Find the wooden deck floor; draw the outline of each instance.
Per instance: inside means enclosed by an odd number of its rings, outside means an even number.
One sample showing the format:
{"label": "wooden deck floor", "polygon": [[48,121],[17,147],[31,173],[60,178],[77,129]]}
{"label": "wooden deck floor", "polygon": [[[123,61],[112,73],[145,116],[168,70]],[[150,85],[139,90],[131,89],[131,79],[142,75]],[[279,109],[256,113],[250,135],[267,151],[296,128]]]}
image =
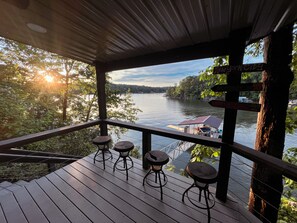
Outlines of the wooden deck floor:
{"label": "wooden deck floor", "polygon": [[[126,176],[124,172],[117,171],[113,174],[112,166],[118,155],[114,153],[114,160],[106,162],[106,170],[103,170],[103,164],[98,162],[94,165],[92,160],[93,154],[39,179],[35,180],[24,186],[12,192],[0,196],[0,222],[18,223],[19,222],[35,222],[39,223],[46,222],[76,222],[80,223],[91,222],[139,222],[143,223],[148,222],[207,222],[207,214],[205,210],[198,209],[185,199],[185,204],[181,200],[183,191],[193,182],[191,180],[176,174],[167,171],[168,182],[164,189],[163,201],[160,200],[160,193],[158,189],[147,186],[142,187],[142,180],[146,172],[141,167],[141,161],[134,159],[134,166],[129,172],[129,180],[126,182]],[[211,210],[212,222],[256,222],[258,220],[238,205],[236,201],[229,199],[227,203],[223,203],[216,201],[215,207]]]}

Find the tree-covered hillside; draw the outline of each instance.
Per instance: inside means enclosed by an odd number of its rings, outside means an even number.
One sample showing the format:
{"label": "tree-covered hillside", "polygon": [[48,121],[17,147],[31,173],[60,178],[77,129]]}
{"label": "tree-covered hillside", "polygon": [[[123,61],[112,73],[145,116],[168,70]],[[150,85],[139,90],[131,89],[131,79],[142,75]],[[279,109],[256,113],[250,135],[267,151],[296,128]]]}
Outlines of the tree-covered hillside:
{"label": "tree-covered hillside", "polygon": [[111,84],[111,89],[116,91],[120,93],[125,93],[129,91],[131,93],[164,93],[167,91],[168,87],[153,87],[145,86],[135,85],[117,84]]}

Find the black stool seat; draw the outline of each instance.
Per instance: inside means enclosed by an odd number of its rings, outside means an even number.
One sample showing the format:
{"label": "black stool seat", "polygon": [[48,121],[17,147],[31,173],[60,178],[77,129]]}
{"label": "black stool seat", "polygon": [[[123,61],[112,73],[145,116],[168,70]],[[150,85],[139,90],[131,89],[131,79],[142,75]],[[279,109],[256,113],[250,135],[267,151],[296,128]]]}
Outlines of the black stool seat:
{"label": "black stool seat", "polygon": [[[183,193],[182,200],[184,203],[184,199],[185,195],[186,195],[189,201],[194,205],[199,208],[206,209],[208,213],[208,222],[210,222],[210,210],[215,204],[215,199],[213,195],[209,192],[209,184],[217,182],[217,172],[215,168],[210,165],[206,163],[200,162],[192,162],[194,163],[189,163],[186,168],[186,171],[189,176],[194,180],[194,183]],[[198,204],[199,203],[193,201],[193,199],[188,196],[188,191],[196,186],[199,190],[199,202],[201,202],[201,193],[203,190],[204,194],[205,202],[205,206],[202,206]],[[210,205],[209,202],[213,202]]]}
{"label": "black stool seat", "polygon": [[[145,182],[149,185],[156,188],[160,188],[161,192],[161,201],[163,198],[163,192],[162,187],[165,186],[168,181],[166,176],[162,169],[163,165],[167,164],[169,161],[169,156],[165,153],[161,151],[151,151],[147,153],[146,154],[144,158],[146,159],[146,160],[151,166],[150,170],[148,172],[145,176],[143,180],[143,187]],[[155,173],[155,176],[154,185],[153,182],[148,180],[148,175]],[[163,176],[163,180],[161,180],[161,175],[160,177],[161,172]]]}
{"label": "black stool seat", "polygon": [[125,152],[130,151],[134,148],[134,144],[132,142],[128,141],[120,141],[116,143],[114,147],[114,150],[120,152]]}
{"label": "black stool seat", "polygon": [[107,144],[111,141],[111,137],[109,136],[98,136],[92,140],[93,144],[98,145],[102,145]]}
{"label": "black stool seat", "polygon": [[156,166],[154,165],[159,165],[161,166],[167,164],[169,161],[169,157],[165,152],[159,151],[151,151],[147,153],[146,152],[145,158],[148,162],[150,164]]}
{"label": "black stool seat", "polygon": [[217,180],[217,172],[215,168],[208,164],[203,162],[191,162],[193,163],[189,163],[186,168],[187,173],[196,181],[207,184],[215,183]]}
{"label": "black stool seat", "polygon": [[[128,170],[132,168],[134,164],[133,165],[133,161],[129,155],[130,151],[134,149],[134,145],[132,142],[128,141],[120,141],[115,144],[114,149],[115,151],[119,152],[119,156],[113,167],[113,171],[114,173],[115,169],[122,171],[126,171],[126,178],[128,181]],[[117,167],[117,164],[121,162],[123,162],[123,168],[121,168]],[[128,162],[126,161],[130,161],[131,163],[131,164],[128,168]],[[119,159],[122,158],[122,160]]]}
{"label": "black stool seat", "polygon": [[[92,140],[93,144],[97,146],[97,151],[94,157],[94,163],[95,165],[95,161],[102,162],[105,170],[105,161],[111,159],[112,159],[112,155],[110,151],[109,150],[108,145],[111,140],[111,137],[109,136],[98,136]],[[102,154],[102,159],[96,159],[96,158],[99,154],[100,150]],[[110,156],[106,158],[105,157],[105,153],[108,153]]]}

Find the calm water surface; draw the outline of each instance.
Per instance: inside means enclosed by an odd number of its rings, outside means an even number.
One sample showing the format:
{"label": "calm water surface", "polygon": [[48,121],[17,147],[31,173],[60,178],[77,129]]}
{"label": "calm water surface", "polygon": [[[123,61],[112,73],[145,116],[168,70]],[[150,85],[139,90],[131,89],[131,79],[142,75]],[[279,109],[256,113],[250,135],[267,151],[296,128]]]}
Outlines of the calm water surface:
{"label": "calm water surface", "polygon": [[[171,129],[167,127],[170,124],[177,124],[186,119],[192,119],[198,116],[213,115],[223,119],[224,109],[211,107],[207,102],[202,102],[184,101],[169,99],[163,96],[163,94],[133,94],[132,97],[136,106],[142,110],[138,115],[138,119],[135,123],[166,129]],[[252,163],[240,156],[233,154],[231,171],[229,185],[229,193],[246,203],[247,202],[250,180],[250,176]],[[252,112],[238,111],[235,137],[235,141],[252,148],[254,147],[257,116],[257,113]],[[176,140],[152,135],[152,150],[158,150],[175,141]],[[133,141],[135,145],[141,146],[142,142],[142,136],[140,132],[129,130],[121,139]],[[179,172],[184,169],[190,158],[190,153],[188,152],[183,154],[172,163],[176,166],[175,171]],[[285,149],[296,146],[297,138],[297,134],[296,131],[294,135],[287,134],[285,144]]]}
{"label": "calm water surface", "polygon": [[[211,107],[207,102],[200,102],[184,101],[169,99],[163,96],[163,94],[133,94],[132,97],[136,106],[142,110],[138,115],[138,119],[136,123],[160,128],[171,129],[167,127],[170,124],[177,124],[186,119],[196,118],[197,116],[214,115],[222,119],[224,114],[224,109]],[[257,113],[253,112],[238,111],[235,137],[235,141],[242,144],[253,148],[255,140],[256,123],[257,119]],[[296,146],[297,134],[292,135],[288,134],[286,135],[285,149]],[[162,137],[153,138],[153,143],[162,145],[167,142],[171,142],[171,140],[167,140]],[[136,132],[132,131],[127,135],[133,137]]]}

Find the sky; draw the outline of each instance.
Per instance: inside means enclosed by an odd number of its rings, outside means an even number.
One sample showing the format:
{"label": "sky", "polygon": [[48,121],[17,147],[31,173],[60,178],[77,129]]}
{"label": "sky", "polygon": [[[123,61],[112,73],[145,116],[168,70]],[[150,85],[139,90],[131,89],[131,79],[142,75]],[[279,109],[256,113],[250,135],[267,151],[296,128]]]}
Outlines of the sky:
{"label": "sky", "polygon": [[[173,86],[177,84],[184,78],[188,76],[198,75],[202,71],[213,64],[213,58],[209,58],[207,59],[203,59],[169,64],[152,66],[122,70],[110,72],[110,74],[113,83],[118,84],[124,84],[141,85],[157,87],[162,87]],[[262,54],[258,57],[245,56],[244,63],[259,63],[263,61]]]}

